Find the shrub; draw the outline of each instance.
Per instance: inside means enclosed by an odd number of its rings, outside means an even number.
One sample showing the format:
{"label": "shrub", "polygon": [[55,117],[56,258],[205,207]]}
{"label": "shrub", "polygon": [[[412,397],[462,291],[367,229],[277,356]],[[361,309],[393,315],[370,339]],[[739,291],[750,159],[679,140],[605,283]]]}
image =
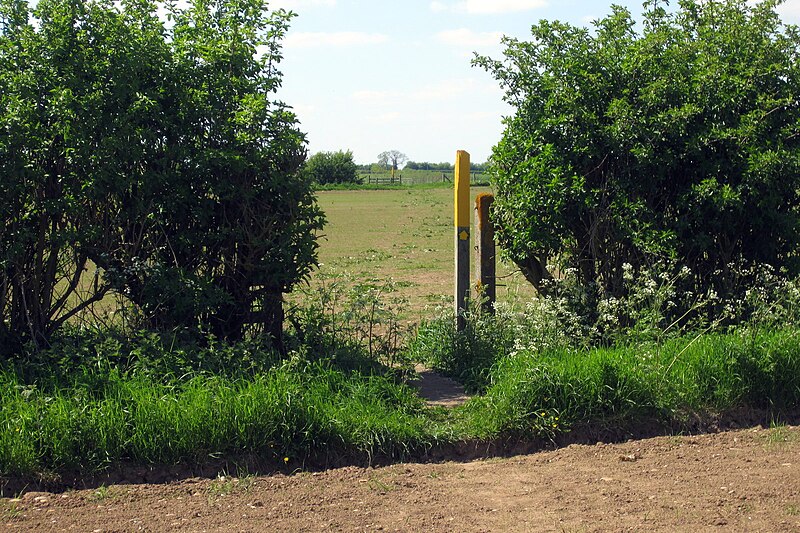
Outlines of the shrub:
{"label": "shrub", "polygon": [[558,268],[572,268],[580,284],[617,297],[624,295],[624,264],[636,273],[663,257],[690,268],[695,293],[712,288],[724,299],[736,278],[729,263],[766,263],[796,274],[800,195],[800,107],[796,101],[800,90],[799,33],[795,26],[783,26],[774,9],[779,2],[716,1],[682,0],[676,10],[669,11],[650,1],[639,32],[628,10],[615,6],[611,15],[594,23],[594,31],[545,20],[533,26],[530,42],[507,38],[503,60],[479,57],[474,62],[489,71],[506,90],[505,100],[516,108],[492,157],[496,201],[493,212],[499,242],[531,282],[544,293],[552,271],[545,265],[555,257]]}
{"label": "shrub", "polygon": [[353,155],[351,151],[339,151],[335,152],[320,152],[309,157],[305,164],[304,171],[308,179],[316,183],[324,185],[329,184],[358,183],[359,179],[357,171],[358,169],[353,160]]}
{"label": "shrub", "polygon": [[[25,1],[0,0],[0,129],[9,134],[0,136],[0,330],[7,338],[44,345],[63,323],[113,290],[134,305],[146,325],[162,329],[208,330],[220,339],[239,340],[248,326],[266,332],[281,346],[284,293],[306,278],[316,262],[316,233],[324,220],[301,168],[306,156],[304,136],[294,114],[272,96],[280,85],[280,43],[292,15],[282,10],[269,11],[264,0],[197,0],[186,7],[168,6],[173,22],[168,28],[157,15],[158,4],[148,1],[132,3],[42,0],[31,14]],[[83,271],[91,268],[95,279],[88,281]]]}

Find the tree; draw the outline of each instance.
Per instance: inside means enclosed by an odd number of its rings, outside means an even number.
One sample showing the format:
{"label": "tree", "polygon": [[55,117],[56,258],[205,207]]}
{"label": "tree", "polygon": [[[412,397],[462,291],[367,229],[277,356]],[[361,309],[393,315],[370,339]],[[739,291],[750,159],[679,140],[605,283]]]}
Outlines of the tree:
{"label": "tree", "polygon": [[[301,171],[306,156],[305,139],[292,112],[271,97],[280,85],[280,42],[292,16],[282,10],[271,12],[263,0],[194,0],[187,8],[169,7],[174,23],[168,30],[157,15],[158,4],[146,0],[77,2],[69,0],[41,0],[36,7],[37,24],[31,24],[25,0],[0,0],[0,217],[0,328],[8,337],[44,343],[54,331],[80,309],[113,289],[136,306],[147,324],[158,328],[208,330],[225,339],[239,339],[248,323],[264,330],[280,347],[283,317],[282,295],[307,276],[316,263],[316,231],[322,228],[323,216]],[[74,296],[86,283],[82,272],[93,263],[98,268],[87,298]]]}
{"label": "tree", "polygon": [[322,228],[323,216],[315,202],[310,183],[301,173],[306,154],[304,134],[298,130],[296,116],[271,96],[280,87],[280,42],[287,29],[291,15],[282,10],[270,12],[264,0],[196,0],[185,9],[171,7],[175,23],[166,39],[170,46],[170,88],[160,106],[167,112],[161,144],[163,151],[139,178],[111,192],[110,203],[119,209],[116,224],[139,238],[122,240],[112,251],[98,250],[95,254],[117,287],[136,303],[152,325],[162,328],[206,328],[222,339],[237,340],[249,323],[259,327],[281,345],[283,317],[283,295],[308,275],[316,263],[316,231]]}
{"label": "tree", "polygon": [[309,157],[305,164],[305,172],[308,179],[320,184],[353,183],[357,183],[359,180],[357,170],[359,169],[353,160],[353,155],[351,151],[338,151],[336,152],[320,152]]}
{"label": "tree", "polygon": [[[95,270],[88,284],[84,273],[91,267],[88,242],[105,240],[110,233],[101,216],[95,216],[92,195],[103,188],[119,169],[137,167],[149,154],[135,154],[144,148],[135,132],[150,130],[154,113],[147,100],[162,87],[164,41],[155,18],[147,19],[134,9],[121,14],[108,2],[70,2],[42,0],[32,15],[25,1],[3,0],[0,4],[0,129],[0,325],[4,349],[28,342],[41,347],[61,325],[104,297],[111,285]],[[30,20],[34,14],[40,23],[35,27]]]}
{"label": "tree", "polygon": [[778,0],[753,5],[745,0],[680,0],[678,9],[669,13],[655,0],[648,2],[640,34],[628,10],[615,6],[611,15],[594,23],[595,31],[547,20],[533,26],[530,42],[506,38],[503,61],[477,56],[474,63],[490,72],[506,90],[505,100],[517,109],[505,122],[504,135],[493,151],[492,164],[497,197],[493,211],[499,242],[538,290],[547,292],[547,262],[556,257],[575,270],[584,287],[597,283],[606,294],[623,292],[623,267],[637,269],[658,258],[673,257],[693,270],[695,284],[725,290],[735,281],[727,266],[734,260],[769,263],[796,272],[800,198],[800,35],[796,27],[783,25],[775,11]]}
{"label": "tree", "polygon": [[392,170],[392,175],[394,176],[395,171],[399,169],[399,166],[408,160],[407,156],[397,150],[389,150],[381,153],[378,157],[378,163]]}

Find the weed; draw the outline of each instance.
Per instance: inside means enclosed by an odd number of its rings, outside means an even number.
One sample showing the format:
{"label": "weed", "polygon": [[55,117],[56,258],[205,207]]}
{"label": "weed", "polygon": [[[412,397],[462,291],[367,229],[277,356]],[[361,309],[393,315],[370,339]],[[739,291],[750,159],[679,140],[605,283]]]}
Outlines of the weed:
{"label": "weed", "polygon": [[375,477],[371,477],[368,481],[368,485],[370,489],[381,494],[384,494],[393,491],[395,487],[392,485],[386,483],[379,479]]}
{"label": "weed", "polygon": [[800,437],[797,432],[792,431],[786,424],[778,420],[773,419],[770,423],[770,427],[764,438],[768,447],[781,447],[789,443],[794,442]]}
{"label": "weed", "polygon": [[18,506],[18,501],[2,501],[0,504],[0,519],[5,520],[14,520],[20,518],[22,513]]}
{"label": "weed", "polygon": [[90,496],[90,500],[97,502],[101,502],[106,500],[111,497],[111,493],[109,489],[106,485],[102,485],[96,489]]}
{"label": "weed", "polygon": [[246,494],[252,487],[255,482],[255,476],[250,475],[246,475],[242,477],[233,477],[223,474],[219,474],[217,478],[211,482],[208,492],[210,501],[230,495],[241,494]]}
{"label": "weed", "polygon": [[792,516],[800,516],[800,505],[791,504],[787,506],[786,511],[787,515]]}
{"label": "weed", "polygon": [[352,359],[354,355],[364,353],[369,360],[385,363],[390,366],[409,366],[409,362],[401,357],[400,346],[405,331],[398,318],[405,305],[405,299],[397,295],[397,285],[391,280],[382,281],[375,279],[364,281],[356,280],[352,274],[335,272],[329,275],[319,275],[317,284],[302,291],[299,296],[301,302],[291,310],[290,321],[294,327],[297,341],[313,353],[330,354],[339,359]]}

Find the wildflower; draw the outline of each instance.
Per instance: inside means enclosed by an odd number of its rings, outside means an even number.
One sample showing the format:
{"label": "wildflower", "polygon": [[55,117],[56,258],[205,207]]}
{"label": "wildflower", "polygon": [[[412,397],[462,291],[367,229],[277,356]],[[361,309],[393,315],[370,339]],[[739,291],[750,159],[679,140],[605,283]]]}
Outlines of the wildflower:
{"label": "wildflower", "polygon": [[285,463],[288,463],[289,459],[289,457],[284,457],[284,459],[283,459]]}

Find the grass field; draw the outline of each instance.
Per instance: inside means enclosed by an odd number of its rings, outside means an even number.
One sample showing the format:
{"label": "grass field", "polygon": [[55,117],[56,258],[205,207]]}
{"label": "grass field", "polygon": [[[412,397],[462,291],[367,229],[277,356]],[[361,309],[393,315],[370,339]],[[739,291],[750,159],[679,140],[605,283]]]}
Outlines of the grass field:
{"label": "grass field", "polygon": [[[417,321],[426,314],[425,308],[442,304],[449,305],[452,301],[454,272],[453,193],[450,187],[412,187],[402,189],[382,190],[322,191],[318,193],[318,200],[328,219],[320,244],[319,257],[322,264],[318,275],[332,275],[337,272],[347,272],[359,279],[393,279],[408,302],[407,320]],[[498,300],[508,300],[519,295],[532,295],[532,290],[512,265],[498,261],[498,284]],[[489,191],[488,187],[472,187],[472,196]]]}

